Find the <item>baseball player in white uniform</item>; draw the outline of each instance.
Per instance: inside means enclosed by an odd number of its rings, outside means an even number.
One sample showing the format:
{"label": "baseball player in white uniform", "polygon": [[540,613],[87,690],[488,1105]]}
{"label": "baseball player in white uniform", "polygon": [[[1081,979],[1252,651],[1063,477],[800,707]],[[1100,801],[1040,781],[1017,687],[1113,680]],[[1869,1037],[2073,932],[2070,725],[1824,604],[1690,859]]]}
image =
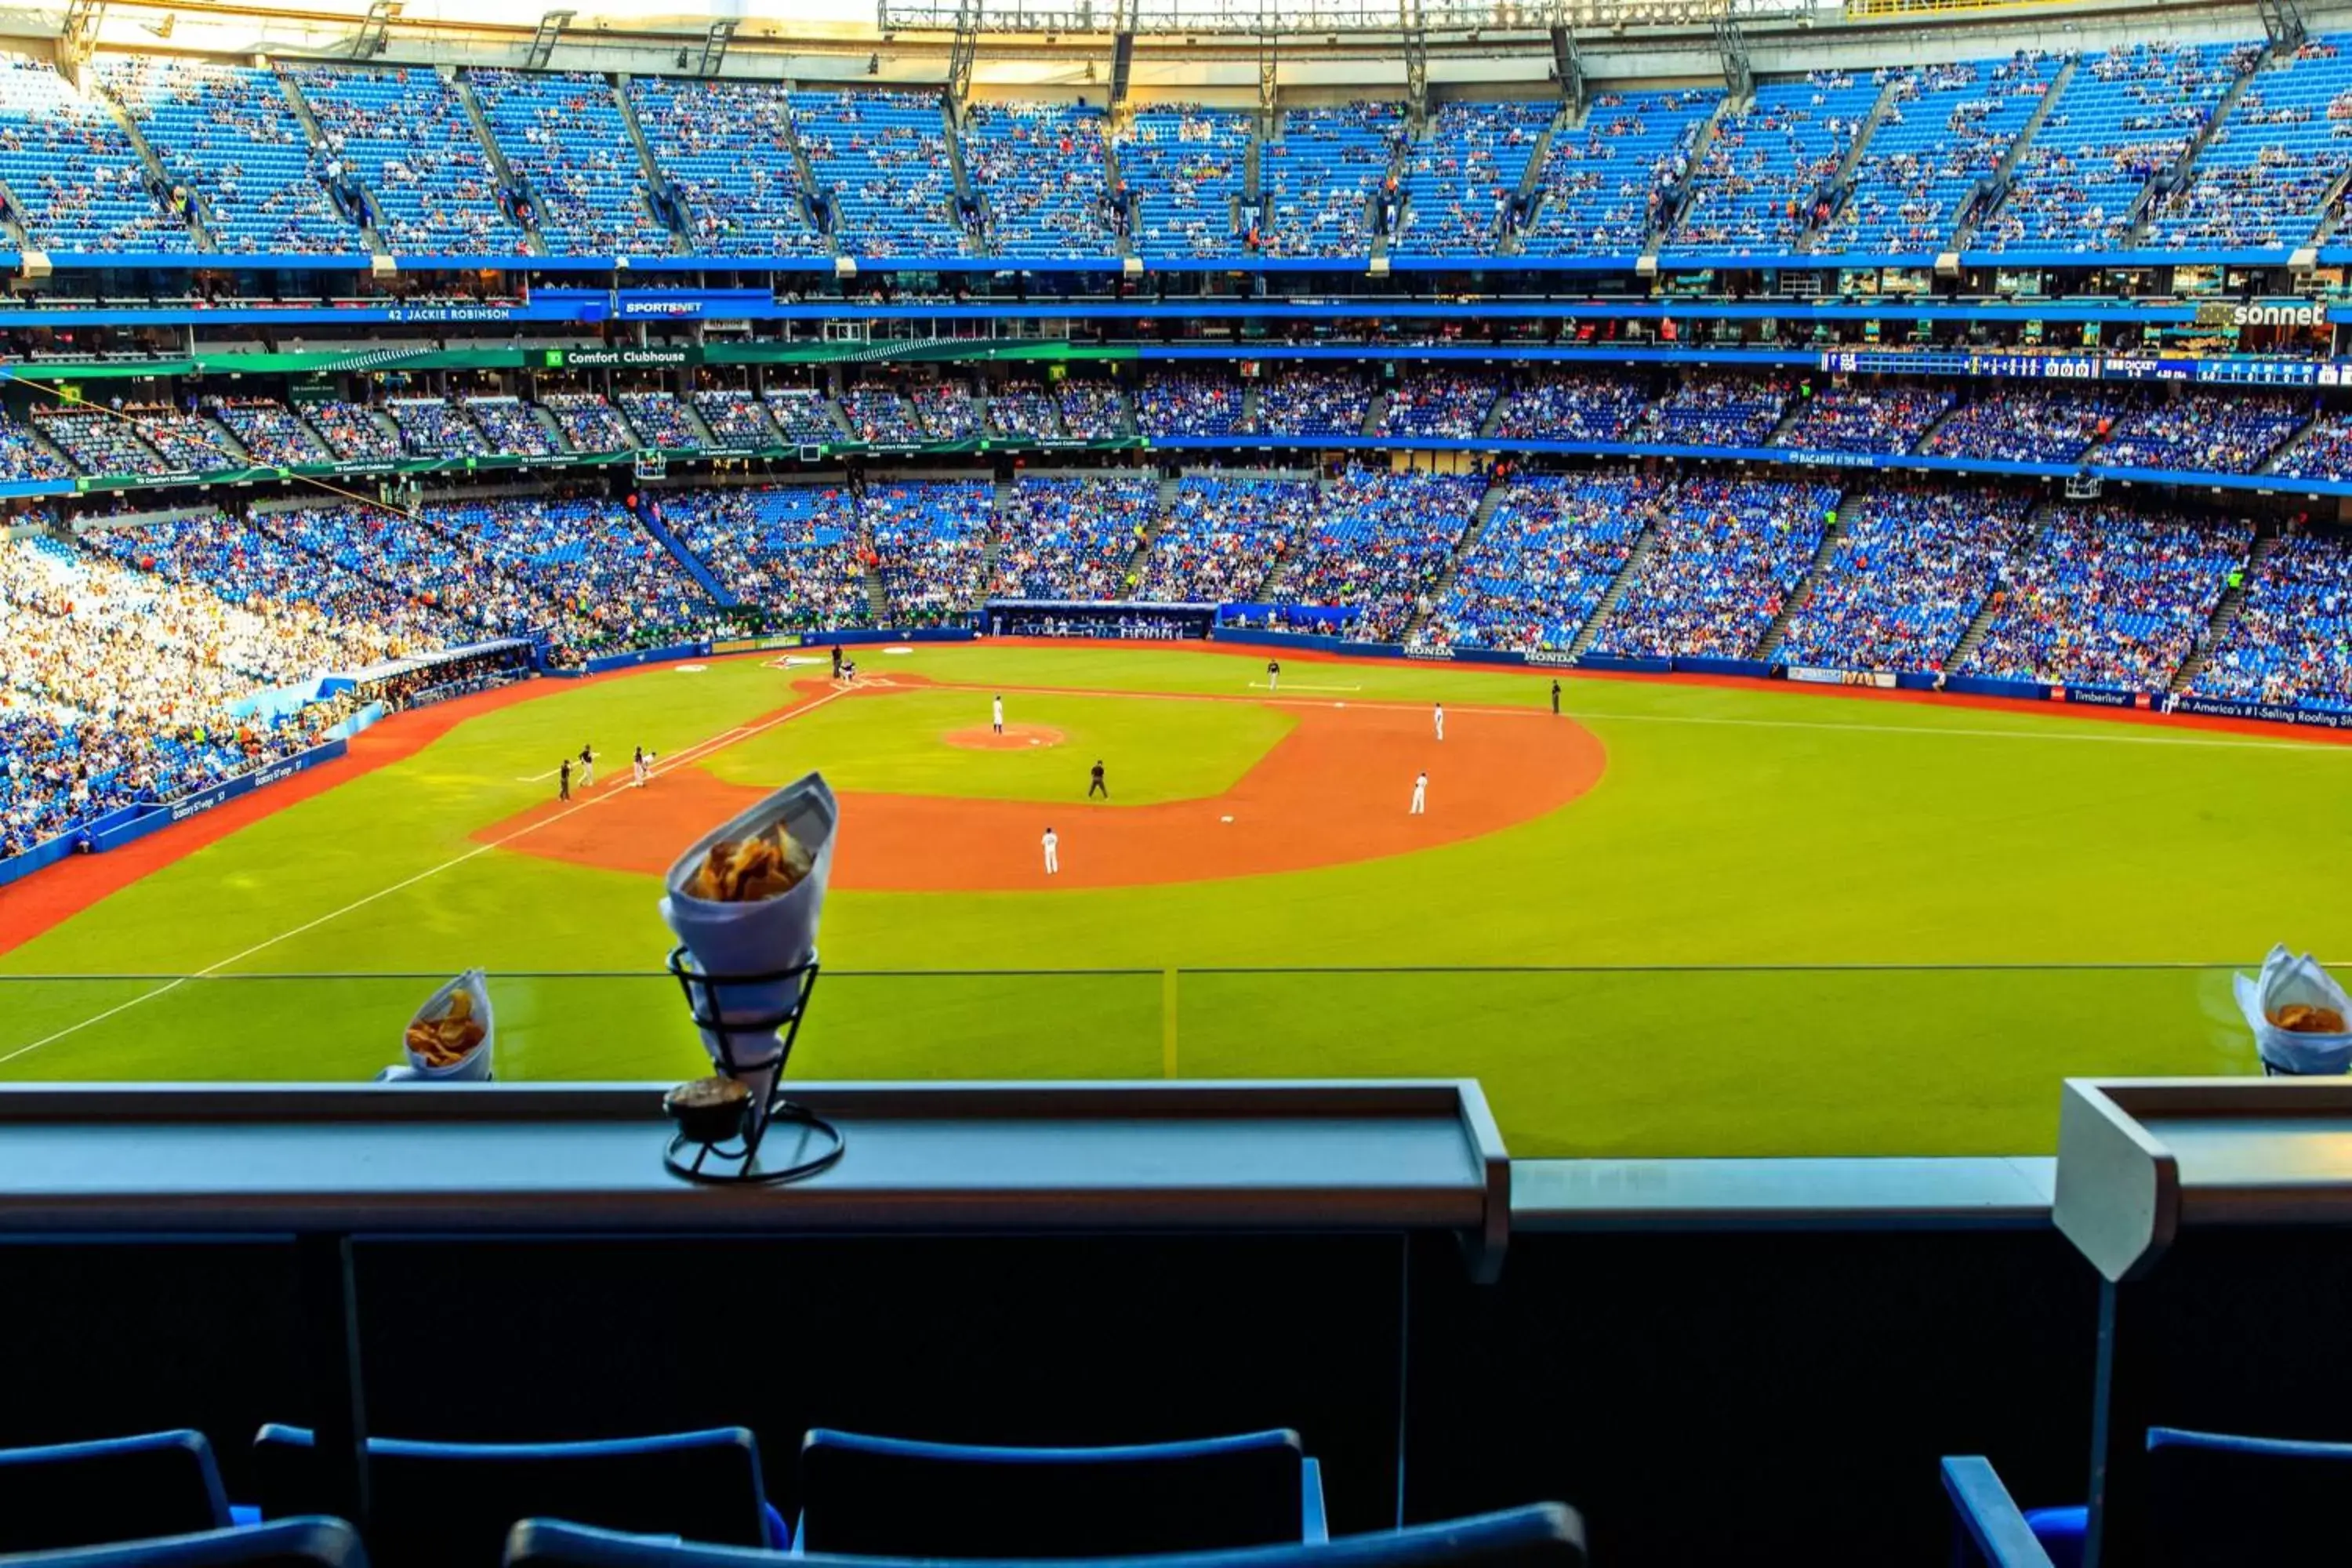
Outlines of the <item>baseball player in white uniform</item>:
{"label": "baseball player in white uniform", "polygon": [[653,754],[639,747],[635,750],[632,764],[633,773],[633,787],[642,789],[648,781]]}
{"label": "baseball player in white uniform", "polygon": [[580,753],[580,784],[584,789],[593,787],[595,759],[591,746],[584,743]]}
{"label": "baseball player in white uniform", "polygon": [[1424,815],[1427,777],[1425,771],[1416,774],[1408,815]]}
{"label": "baseball player in white uniform", "polygon": [[1433,718],[1436,741],[1442,742],[1444,737],[1445,716],[1442,701],[1434,706]]}
{"label": "baseball player in white uniform", "polygon": [[1004,711],[1003,700],[1000,693],[992,698],[992,726],[994,733],[1001,735],[1003,731]]}
{"label": "baseball player in white uniform", "polygon": [[1045,831],[1042,841],[1045,874],[1049,876],[1058,874],[1058,837],[1049,826]]}

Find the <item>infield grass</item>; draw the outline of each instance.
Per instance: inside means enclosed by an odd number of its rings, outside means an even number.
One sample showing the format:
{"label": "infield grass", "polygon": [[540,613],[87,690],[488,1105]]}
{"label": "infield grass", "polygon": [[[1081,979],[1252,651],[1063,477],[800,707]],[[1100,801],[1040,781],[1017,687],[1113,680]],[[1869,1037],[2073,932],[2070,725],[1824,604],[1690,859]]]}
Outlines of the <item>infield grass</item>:
{"label": "infield grass", "polygon": [[[1482,1079],[1517,1154],[2037,1153],[2053,1145],[2059,1079],[2072,1073],[2250,1072],[2252,1050],[2228,997],[2228,964],[2252,963],[2274,941],[2352,959],[2352,910],[2334,884],[2352,844],[2352,748],[2304,741],[1803,692],[1570,677],[1566,704],[1609,748],[1599,785],[1564,809],[1485,837],[1397,858],[1226,881],[1106,889],[949,894],[835,892],[826,908],[824,978],[793,1071],[809,1078],[1463,1075]],[[667,978],[525,978],[524,971],[653,970],[668,945],[653,879],[541,858],[472,837],[553,793],[543,774],[586,739],[613,764],[640,744],[693,766],[696,743],[753,726],[793,699],[787,673],[748,658],[572,687],[469,720],[416,755],[289,807],[163,869],[5,956],[0,973],[207,974],[202,981],[0,981],[0,1075],[17,1078],[357,1079],[394,1058],[399,1027],[431,981],[237,979],[274,972],[444,974],[475,963],[493,971],[502,1077],[676,1079],[701,1060]],[[1264,660],[1181,650],[929,646],[866,666],[980,689],[832,703],[709,752],[709,767],[736,783],[779,783],[814,764],[845,789],[1076,800],[1093,754],[1105,755],[1121,804],[1217,793],[1289,727],[1285,710],[1244,702],[1118,701],[1021,689],[1250,696]],[[1292,662],[1285,672],[1318,701],[1446,701],[1450,723],[1540,723],[1548,674]],[[1039,754],[948,749],[940,731],[986,725],[988,690],[1005,689],[1009,721],[1061,727],[1070,742]]]}

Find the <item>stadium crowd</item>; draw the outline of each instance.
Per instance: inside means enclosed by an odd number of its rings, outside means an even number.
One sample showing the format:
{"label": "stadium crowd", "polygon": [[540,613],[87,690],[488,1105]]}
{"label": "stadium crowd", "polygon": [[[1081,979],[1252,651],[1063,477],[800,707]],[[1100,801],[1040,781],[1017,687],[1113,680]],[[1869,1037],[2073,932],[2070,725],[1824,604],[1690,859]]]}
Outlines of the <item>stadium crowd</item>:
{"label": "stadium crowd", "polygon": [[1885,488],[1846,499],[1842,535],[1806,601],[1790,615],[1775,657],[1787,664],[1846,670],[1939,672],[2016,552],[2026,542],[2030,495],[2021,492],[1920,485]]}
{"label": "stadium crowd", "polygon": [[1282,605],[1345,609],[1351,634],[1365,640],[1397,641],[1425,604],[1486,488],[1482,476],[1348,468],[1328,482],[1276,589],[1276,599]]}
{"label": "stadium crowd", "polygon": [[1812,560],[1839,491],[1832,486],[1690,476],[1680,480],[1660,500],[1651,552],[1593,644],[1594,651],[1612,656],[1661,658],[1696,657],[1752,658]]}
{"label": "stadium crowd", "polygon": [[1597,470],[1586,475],[1525,475],[1506,482],[1477,542],[1464,558],[1450,588],[1419,639],[1433,645],[1559,651],[1569,650],[1628,561],[1664,484],[1626,470]]}
{"label": "stadium crowd", "polygon": [[1192,473],[1181,478],[1149,557],[1139,597],[1160,603],[1246,604],[1258,602],[1267,577],[1318,510],[1318,489],[1312,481],[1268,475]]}
{"label": "stadium crowd", "polygon": [[2262,561],[2236,616],[2205,655],[2188,689],[2200,695],[2278,705],[2352,710],[2352,551],[2342,534],[2301,533],[2282,538]]}
{"label": "stadium crowd", "polygon": [[1963,673],[2030,681],[2147,691],[2161,689],[2188,659],[2231,574],[2246,563],[2254,532],[2248,524],[2135,511],[2112,502],[2062,510],[2041,546],[2011,573],[1983,640],[1959,667]]}
{"label": "stadium crowd", "polygon": [[1013,487],[1003,517],[992,592],[1000,596],[1038,599],[1120,599],[1133,596],[1135,584],[1128,567],[1146,536],[1160,484],[1156,474],[1115,472],[1096,476],[1024,475]]}

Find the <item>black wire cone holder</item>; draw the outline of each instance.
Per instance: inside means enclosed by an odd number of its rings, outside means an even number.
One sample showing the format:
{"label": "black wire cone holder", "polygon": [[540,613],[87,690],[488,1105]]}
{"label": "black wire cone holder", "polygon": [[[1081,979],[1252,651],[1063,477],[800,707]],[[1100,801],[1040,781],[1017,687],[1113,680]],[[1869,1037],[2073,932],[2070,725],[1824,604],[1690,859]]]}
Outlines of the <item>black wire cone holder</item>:
{"label": "black wire cone holder", "polygon": [[[719,1047],[715,1064],[720,1076],[740,1080],[772,1068],[773,1077],[763,1115],[747,1107],[740,1130],[731,1136],[710,1142],[698,1141],[682,1130],[672,1135],[663,1156],[667,1169],[686,1181],[707,1184],[782,1184],[812,1177],[838,1163],[845,1149],[845,1137],[834,1124],[784,1096],[782,1087],[786,1066],[821,968],[814,953],[806,964],[765,973],[709,974],[687,968],[688,951],[682,944],[670,952],[666,967],[680,982],[692,1020]],[[781,1012],[721,1018],[716,990],[728,985],[772,985],[797,982],[790,1007]],[[790,1163],[762,1165],[759,1158],[769,1136],[781,1127],[793,1130]]]}

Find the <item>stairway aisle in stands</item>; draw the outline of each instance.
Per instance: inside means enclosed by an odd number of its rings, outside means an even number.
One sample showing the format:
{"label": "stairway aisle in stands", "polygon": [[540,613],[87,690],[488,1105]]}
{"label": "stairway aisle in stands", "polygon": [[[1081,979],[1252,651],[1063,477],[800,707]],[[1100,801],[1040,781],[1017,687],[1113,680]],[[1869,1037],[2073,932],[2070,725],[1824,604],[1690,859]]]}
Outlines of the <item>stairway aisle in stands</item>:
{"label": "stairway aisle in stands", "polygon": [[1571,662],[1582,657],[1605,630],[1617,606],[1640,577],[1657,541],[1657,513],[1654,508],[1645,519],[1643,529],[1617,574],[1567,650]]}
{"label": "stairway aisle in stands", "polygon": [[1928,454],[1932,443],[1944,426],[1970,405],[1963,393],[1936,416],[1921,433],[1918,438],[1907,450],[1909,455]]}
{"label": "stairway aisle in stands", "polygon": [[1868,514],[1872,497],[1858,489],[1841,497],[1834,520],[1824,528],[1816,553],[1802,577],[1790,591],[1781,608],[1767,628],[1752,657],[1769,663],[1781,645],[1791,619],[1809,603],[1848,531]]}
{"label": "stairway aisle in stands", "polygon": [[541,229],[537,197],[516,174],[488,121],[469,72],[460,69],[447,72],[448,79],[502,194],[501,205],[510,206],[513,196],[528,194],[533,197],[525,208],[529,218],[520,220],[527,253],[546,256],[551,249]]}
{"label": "stairway aisle in stands", "polygon": [[[331,150],[320,122],[292,75],[283,68],[276,69],[276,79],[294,115],[303,130],[317,165],[322,169],[342,161]],[[349,215],[359,226],[362,241],[373,257],[388,258],[388,247],[373,222],[376,205],[365,180],[346,164],[342,175],[360,195],[361,211]]]}
{"label": "stairway aisle in stands", "polygon": [[2274,526],[2267,522],[2258,525],[2259,531],[2238,584],[2227,589],[2216,604],[2206,626],[2191,652],[2168,683],[2167,691],[2177,694],[2187,690],[2207,664],[2213,650],[2221,646],[2226,636],[2242,613],[2250,590],[2255,585],[2267,562],[2282,544],[2284,536]]}
{"label": "stairway aisle in stands", "polygon": [[670,210],[662,221],[670,231],[672,254],[683,254],[687,248],[689,219],[677,184],[660,164],[646,133],[629,91],[630,74],[624,72],[613,75],[611,92],[649,191],[667,194]]}
{"label": "stairway aisle in stands", "polygon": [[2323,423],[2323,415],[2315,408],[2311,416],[2253,469],[2257,473],[2274,473],[2280,471],[2283,465],[2308,442]]}
{"label": "stairway aisle in stands", "polygon": [[[990,521],[987,537],[982,552],[980,581],[984,586],[995,584],[997,568],[1016,502],[1017,477],[999,475],[992,485]],[[1021,597],[1017,590],[1007,596]]]}
{"label": "stairway aisle in stands", "polygon": [[1516,210],[1521,215],[1517,226],[1498,247],[1498,255],[1517,255],[1524,252],[1523,235],[1534,220],[1541,184],[1539,177],[1555,138],[1582,128],[1591,111],[1590,99],[1580,108],[1565,100],[1534,142],[1514,193]]}
{"label": "stairway aisle in stands", "polygon": [[1793,248],[1800,253],[1811,252],[1830,224],[1834,224],[1853,196],[1855,174],[1877,130],[1896,109],[1897,100],[1913,82],[1907,72],[1889,72],[1867,116],[1845,150],[1829,181],[1831,195],[1829,210],[1822,221],[1816,222],[1809,216]]}
{"label": "stairway aisle in stands", "polygon": [[1418,641],[1436,608],[1444,605],[1463,564],[1486,531],[1497,505],[1506,492],[1507,484],[1499,476],[1489,474],[1487,485],[1473,512],[1469,524],[1456,542],[1443,572],[1431,584],[1398,640],[1409,645]]}
{"label": "stairway aisle in stands", "polygon": [[1180,482],[1178,470],[1171,468],[1160,471],[1154,500],[1145,529],[1126,565],[1125,580],[1135,586],[1129,589],[1129,597],[1139,591],[1176,498]]}
{"label": "stairway aisle in stands", "polygon": [[[1960,668],[1983,642],[2000,609],[2001,591],[1989,592],[1957,642],[1941,661],[1940,668],[1947,672]],[[2054,500],[2042,501],[2028,518],[2032,530],[2009,558],[2011,565],[2033,560],[2045,549],[2063,505]]]}
{"label": "stairway aisle in stands", "polygon": [[2131,207],[2129,229],[2122,246],[2127,249],[2142,247],[2150,242],[2150,231],[2168,195],[2186,189],[2205,150],[2223,131],[2231,114],[2270,60],[2272,51],[2267,48],[2254,56],[2244,69],[2240,70],[2170,167],[2155,172]]}
{"label": "stairway aisle in stands", "polygon": [[[985,215],[981,210],[963,155],[958,104],[943,93],[940,104],[945,151],[955,197],[957,226],[963,230],[971,254],[981,256],[992,254]],[[967,222],[966,213],[977,215]]]}
{"label": "stairway aisle in stands", "polygon": [[[103,79],[92,71],[88,78],[94,87],[91,96],[126,135],[156,190],[167,192],[181,184],[164,165],[135,116],[114,92],[107,87]],[[199,250],[214,251],[219,248],[204,219],[202,197],[196,190],[189,186],[188,226]]]}
{"label": "stairway aisle in stands", "polygon": [[2014,182],[2017,167],[2033,147],[2043,126],[2048,123],[2054,107],[2062,102],[2078,70],[2079,56],[2067,58],[2037,107],[2011,142],[1986,184],[1994,198],[1988,204],[1971,210],[1965,207],[1946,248],[1956,253],[1966,248],[1984,222],[2000,212]]}
{"label": "stairway aisle in stands", "polygon": [[717,605],[731,609],[743,607],[743,601],[725,585],[710,567],[653,512],[651,504],[658,496],[640,490],[641,504],[632,511],[636,520],[656,541],[659,542]]}

